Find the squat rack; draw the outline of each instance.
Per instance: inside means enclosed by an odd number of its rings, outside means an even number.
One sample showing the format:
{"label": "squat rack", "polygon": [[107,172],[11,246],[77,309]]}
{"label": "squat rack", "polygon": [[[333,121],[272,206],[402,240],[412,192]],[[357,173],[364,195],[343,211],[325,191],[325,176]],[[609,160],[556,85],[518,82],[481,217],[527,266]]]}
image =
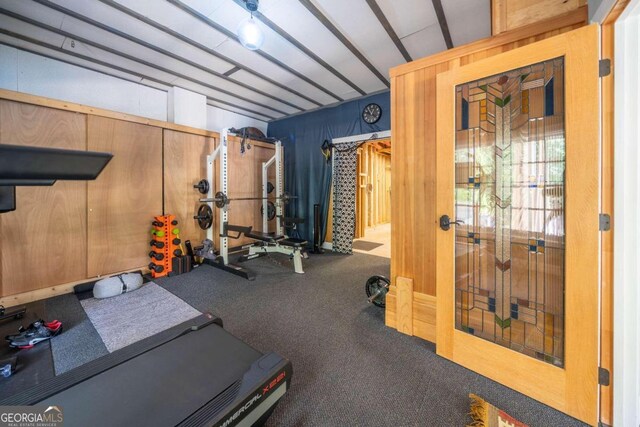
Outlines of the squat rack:
{"label": "squat rack", "polygon": [[[276,235],[283,235],[282,221],[284,200],[285,196],[283,192],[282,147],[281,140],[274,140],[275,154],[267,161],[262,163],[262,198],[249,198],[228,199],[219,210],[219,255],[220,261],[205,259],[206,263],[251,280],[251,273],[238,266],[229,264],[228,205],[229,201],[238,200],[257,200],[262,199],[262,214],[263,222],[262,226],[264,234],[268,232],[268,168],[275,164],[276,174],[275,194],[276,222]],[[234,133],[234,128],[224,128],[220,134],[220,143],[207,158],[207,178],[209,183],[214,183],[214,166],[216,158],[220,158],[219,175],[219,192],[214,195],[215,188],[214,184],[209,186],[206,198],[201,198],[200,202],[209,204],[212,211],[216,208],[215,204],[219,193],[226,195],[228,191],[228,135]],[[213,242],[213,227],[207,229],[207,239]]]}

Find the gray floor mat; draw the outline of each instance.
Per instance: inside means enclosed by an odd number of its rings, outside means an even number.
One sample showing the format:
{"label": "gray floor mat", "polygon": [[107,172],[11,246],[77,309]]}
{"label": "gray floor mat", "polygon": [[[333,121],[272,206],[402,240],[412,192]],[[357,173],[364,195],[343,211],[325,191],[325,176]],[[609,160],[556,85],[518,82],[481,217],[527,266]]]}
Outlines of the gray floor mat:
{"label": "gray floor mat", "polygon": [[370,251],[378,247],[383,246],[383,244],[381,243],[372,242],[359,240],[354,240],[353,243],[353,249],[355,249],[365,251]]}
{"label": "gray floor mat", "polygon": [[196,317],[201,313],[181,299],[152,282],[135,291],[110,298],[102,299],[91,298],[79,301],[96,329],[108,351],[112,352],[140,340]]}
{"label": "gray floor mat", "polygon": [[63,333],[51,339],[51,348],[56,376],[108,353],[105,345],[83,309],[77,297],[73,294],[67,294],[46,300],[47,321],[56,319],[63,322]]}

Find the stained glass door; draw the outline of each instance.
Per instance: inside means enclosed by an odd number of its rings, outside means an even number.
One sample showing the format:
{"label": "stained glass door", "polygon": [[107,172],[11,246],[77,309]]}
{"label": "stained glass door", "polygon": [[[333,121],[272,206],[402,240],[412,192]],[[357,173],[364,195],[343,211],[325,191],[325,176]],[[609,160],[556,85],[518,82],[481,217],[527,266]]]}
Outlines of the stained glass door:
{"label": "stained glass door", "polygon": [[565,172],[564,59],[560,57],[457,86],[455,102],[456,127],[455,138],[455,217],[462,223],[455,228],[455,312],[457,329],[557,366],[563,366],[564,332],[564,208]]}
{"label": "stained glass door", "polygon": [[437,353],[591,424],[597,420],[598,291],[598,121],[597,28],[587,27],[461,67],[438,76],[437,171],[439,230],[437,234]]}

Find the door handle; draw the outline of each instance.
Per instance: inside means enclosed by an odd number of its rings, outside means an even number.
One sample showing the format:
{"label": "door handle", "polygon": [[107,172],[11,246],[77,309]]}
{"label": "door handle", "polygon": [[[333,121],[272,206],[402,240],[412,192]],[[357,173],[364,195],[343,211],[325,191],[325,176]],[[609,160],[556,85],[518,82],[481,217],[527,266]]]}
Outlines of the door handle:
{"label": "door handle", "polygon": [[464,224],[464,221],[460,220],[452,221],[448,215],[442,215],[439,220],[441,230],[448,231],[451,227],[451,225],[460,225]]}

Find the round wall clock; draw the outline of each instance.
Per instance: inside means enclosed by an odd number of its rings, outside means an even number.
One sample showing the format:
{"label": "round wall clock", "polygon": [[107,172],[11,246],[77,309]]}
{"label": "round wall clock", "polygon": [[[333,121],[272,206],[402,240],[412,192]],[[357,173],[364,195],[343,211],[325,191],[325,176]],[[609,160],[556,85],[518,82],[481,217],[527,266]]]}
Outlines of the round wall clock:
{"label": "round wall clock", "polygon": [[362,114],[362,117],[365,122],[369,124],[373,124],[380,120],[382,111],[380,105],[372,103],[364,107]]}

